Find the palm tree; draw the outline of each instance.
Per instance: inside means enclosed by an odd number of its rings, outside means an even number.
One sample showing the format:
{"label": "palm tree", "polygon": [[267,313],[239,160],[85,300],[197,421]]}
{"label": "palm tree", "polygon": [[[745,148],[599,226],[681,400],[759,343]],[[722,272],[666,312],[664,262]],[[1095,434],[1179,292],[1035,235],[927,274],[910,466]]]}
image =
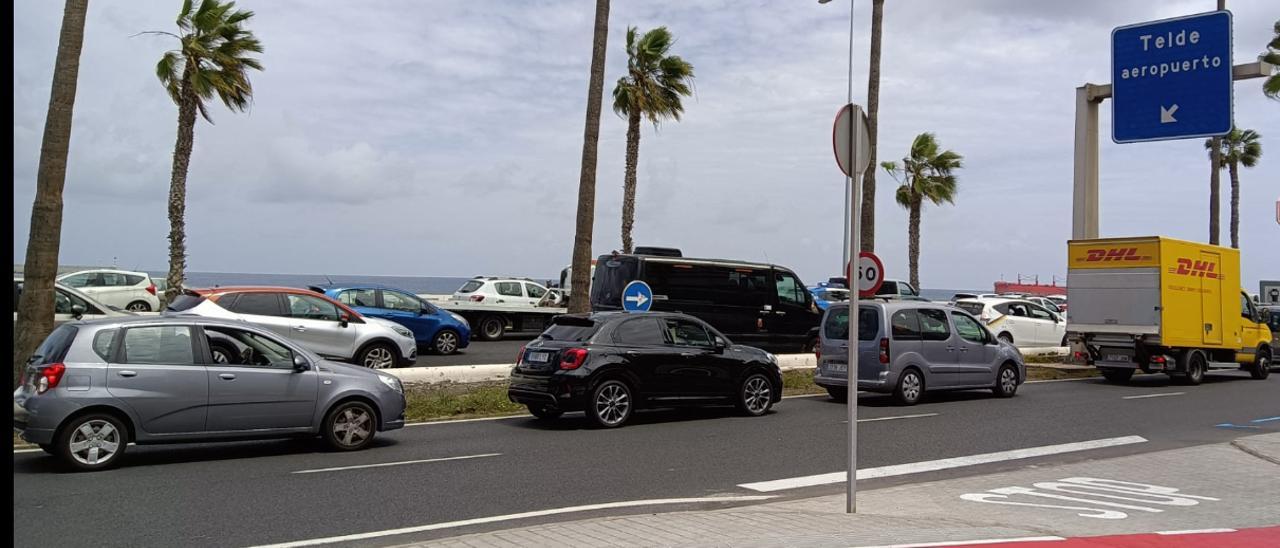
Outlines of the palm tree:
{"label": "palm tree", "polygon": [[235,10],[235,1],[223,3],[217,0],[202,0],[197,8],[191,0],[184,0],[177,22],[181,35],[165,32],[145,33],[167,35],[179,40],[180,48],[165,53],[155,68],[157,76],[178,108],[178,131],[173,157],[168,213],[170,224],[169,269],[164,300],[169,302],[182,290],[186,256],[184,219],[187,175],[193,144],[196,112],[212,124],[206,103],[216,95],[231,111],[246,111],[252,99],[252,87],[248,78],[249,69],[262,70],[262,64],[248,55],[264,51],[259,40],[242,26],[254,15],[252,11]]}
{"label": "palm tree", "polygon": [[941,151],[934,134],[926,132],[917,136],[913,142],[908,156],[899,164],[895,162],[882,162],[881,167],[901,184],[896,191],[896,202],[909,210],[909,258],[910,282],[914,287],[921,288],[918,273],[921,213],[922,204],[926,199],[937,205],[952,203],[957,191],[957,179],[953,172],[962,167],[962,156],[950,150]]}
{"label": "palm tree", "polygon": [[[1280,65],[1280,19],[1274,23],[1274,31],[1275,35],[1269,43],[1267,47],[1267,51],[1262,58],[1263,61],[1272,65]],[[1264,92],[1269,98],[1280,100],[1280,73],[1269,76],[1264,82]]]}
{"label": "palm tree", "polygon": [[[876,162],[879,95],[880,87],[880,74],[883,10],[884,0],[873,0],[868,89],[867,121],[869,142],[869,165],[874,166]],[[863,175],[861,229],[861,251],[874,251],[875,243],[875,181],[876,173],[874,169],[870,169]]]}
{"label": "palm tree", "polygon": [[575,240],[573,250],[571,287],[578,288],[579,297],[570,299],[568,312],[573,313],[584,313],[590,310],[589,293],[585,288],[590,288],[590,272],[591,250],[594,215],[597,154],[608,30],[609,0],[597,0],[585,126],[578,199]]}
{"label": "palm tree", "polygon": [[618,115],[627,117],[628,126],[621,233],[624,254],[633,250],[632,233],[634,218],[637,168],[641,117],[646,117],[656,128],[661,120],[670,119],[678,121],[683,110],[682,98],[692,94],[693,66],[678,56],[667,54],[675,40],[666,26],[653,29],[637,39],[637,29],[629,26],[626,37],[626,49],[628,56],[628,74],[619,79],[613,93],[613,109]]}
{"label": "palm tree", "polygon": [[54,281],[57,272],[60,243],[64,188],[74,103],[77,89],[78,71],[83,42],[88,0],[66,0],[55,60],[49,104],[43,136],[23,272],[23,290],[18,303],[15,324],[13,356],[16,381],[28,358],[52,330],[54,321]]}
{"label": "palm tree", "polygon": [[[1220,145],[1219,156],[1224,167],[1228,168],[1231,180],[1231,216],[1230,225],[1231,247],[1239,249],[1239,166],[1254,168],[1262,154],[1260,139],[1261,135],[1254,130],[1233,128],[1227,135],[1219,139]],[[1214,139],[1210,139],[1205,142],[1205,148],[1212,151]]]}

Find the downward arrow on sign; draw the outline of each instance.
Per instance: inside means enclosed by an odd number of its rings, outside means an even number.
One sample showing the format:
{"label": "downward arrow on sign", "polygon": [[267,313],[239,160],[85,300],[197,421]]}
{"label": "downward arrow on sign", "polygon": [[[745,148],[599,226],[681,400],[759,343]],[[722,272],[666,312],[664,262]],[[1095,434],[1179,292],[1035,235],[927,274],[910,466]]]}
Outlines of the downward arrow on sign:
{"label": "downward arrow on sign", "polygon": [[1161,105],[1161,123],[1173,123],[1178,121],[1172,116],[1179,108],[1177,104],[1173,104],[1172,106],[1167,109]]}

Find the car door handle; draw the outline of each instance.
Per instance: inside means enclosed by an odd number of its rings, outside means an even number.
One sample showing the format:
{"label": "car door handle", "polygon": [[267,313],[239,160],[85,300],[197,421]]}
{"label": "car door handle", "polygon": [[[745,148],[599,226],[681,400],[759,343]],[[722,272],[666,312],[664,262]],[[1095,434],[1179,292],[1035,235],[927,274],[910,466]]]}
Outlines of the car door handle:
{"label": "car door handle", "polygon": [[949,352],[955,351],[956,349],[956,347],[952,346],[947,346],[946,349]]}
{"label": "car door handle", "polygon": [[122,377],[134,377],[138,374],[136,371],[128,370],[119,370],[118,375]]}
{"label": "car door handle", "polygon": [[292,326],[292,330],[299,332],[304,332],[308,329],[304,326],[302,325]]}
{"label": "car door handle", "polygon": [[635,357],[639,356],[639,353],[635,351],[626,351],[625,354],[628,357]]}
{"label": "car door handle", "polygon": [[695,353],[688,352],[684,352],[680,354],[681,356],[687,358],[691,358],[697,356],[697,354]]}
{"label": "car door handle", "polygon": [[963,352],[967,352],[968,350],[968,348],[964,347],[962,347],[958,349],[960,350],[958,351]]}
{"label": "car door handle", "polygon": [[236,375],[231,373],[222,373],[218,375],[221,379],[228,380],[234,380],[236,377]]}

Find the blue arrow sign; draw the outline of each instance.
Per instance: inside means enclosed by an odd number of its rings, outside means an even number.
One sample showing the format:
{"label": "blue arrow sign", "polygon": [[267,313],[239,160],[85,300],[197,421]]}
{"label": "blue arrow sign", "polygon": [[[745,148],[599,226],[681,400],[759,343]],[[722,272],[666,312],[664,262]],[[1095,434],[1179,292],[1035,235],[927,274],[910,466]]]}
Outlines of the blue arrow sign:
{"label": "blue arrow sign", "polygon": [[646,312],[650,310],[653,300],[653,294],[651,289],[644,281],[636,280],[631,282],[624,288],[622,305],[624,310],[628,312]]}
{"label": "blue arrow sign", "polygon": [[1217,11],[1196,15],[1119,27],[1112,31],[1113,140],[1118,143],[1190,138],[1225,135],[1232,128],[1232,17],[1230,11]]}

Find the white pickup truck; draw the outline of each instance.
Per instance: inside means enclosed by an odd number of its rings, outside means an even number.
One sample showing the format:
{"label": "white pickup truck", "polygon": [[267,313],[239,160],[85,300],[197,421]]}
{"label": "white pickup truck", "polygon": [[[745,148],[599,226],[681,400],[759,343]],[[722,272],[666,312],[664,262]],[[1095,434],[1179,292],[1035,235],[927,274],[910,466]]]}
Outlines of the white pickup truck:
{"label": "white pickup truck", "polygon": [[442,308],[465,317],[472,327],[473,336],[479,340],[491,341],[500,340],[508,331],[543,331],[553,317],[568,311],[560,305],[562,299],[561,294],[529,279],[496,277],[477,277],[468,281],[454,294],[444,297],[422,296]]}

